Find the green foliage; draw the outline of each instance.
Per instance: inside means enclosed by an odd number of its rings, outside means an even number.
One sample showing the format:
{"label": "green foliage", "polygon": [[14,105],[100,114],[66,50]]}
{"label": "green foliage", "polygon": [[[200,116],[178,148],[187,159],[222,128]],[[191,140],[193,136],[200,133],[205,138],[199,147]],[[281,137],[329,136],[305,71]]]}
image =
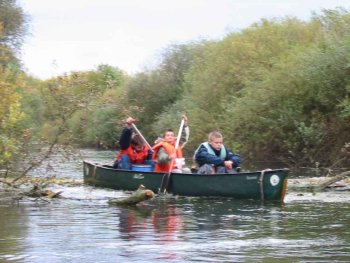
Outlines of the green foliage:
{"label": "green foliage", "polygon": [[15,161],[24,157],[27,151],[27,144],[30,139],[31,132],[28,125],[29,116],[23,111],[22,104],[23,95],[22,91],[26,89],[26,84],[23,75],[18,67],[18,61],[15,55],[26,33],[26,25],[25,16],[21,8],[16,5],[16,1],[0,1],[0,169],[8,170]]}
{"label": "green foliage", "polygon": [[0,168],[8,167],[11,161],[17,159],[21,155],[23,148],[23,140],[27,140],[28,132],[24,124],[26,117],[25,113],[21,109],[21,95],[16,90],[17,85],[21,85],[22,84],[19,77],[14,81],[9,81],[9,77],[12,73],[8,70],[4,70],[0,72]]}
{"label": "green foliage", "polygon": [[154,137],[158,136],[153,131],[153,124],[161,113],[166,110],[172,105],[182,98],[184,90],[184,81],[185,75],[193,63],[194,57],[202,48],[199,43],[191,43],[187,45],[173,45],[169,47],[164,51],[163,58],[156,69],[146,72],[138,74],[129,80],[125,87],[126,91],[126,100],[128,104],[137,108],[139,112],[134,112],[135,117],[138,117],[144,131],[147,136]]}
{"label": "green foliage", "polygon": [[27,32],[27,22],[28,18],[26,14],[24,14],[23,9],[17,5],[17,0],[0,0],[0,29],[3,33],[0,37],[0,46],[5,46],[12,49],[12,51],[16,52],[23,42],[25,36]]}
{"label": "green foliage", "polygon": [[[82,146],[101,144],[112,145],[115,139],[115,135],[112,136],[114,128],[110,127],[119,122],[122,97],[122,93],[120,86],[124,81],[124,73],[118,69],[104,65],[100,65],[96,71],[82,72],[76,72],[60,77],[54,78],[46,82],[42,88],[43,102],[45,103],[43,111],[46,127],[44,136],[54,136],[59,132],[65,131],[62,135],[61,142],[73,142]],[[61,130],[56,130],[59,126]]]}
{"label": "green foliage", "polygon": [[106,65],[99,65],[95,71],[75,72],[43,82],[22,76],[16,67],[8,67],[13,52],[6,46],[0,44],[0,60],[8,69],[0,72],[1,88],[6,104],[0,111],[1,125],[7,129],[0,132],[1,144],[1,160],[3,164],[20,149],[17,141],[29,127],[38,138],[53,139],[59,134],[59,143],[74,143],[81,146],[115,147],[123,123],[128,116],[138,118],[137,126],[150,143],[167,128],[177,131],[183,114],[188,116],[191,131],[190,140],[184,150],[188,158],[201,142],[205,141],[209,132],[217,129],[223,133],[226,147],[242,154],[244,167],[264,168],[284,165],[290,167],[313,166],[319,162],[321,166],[350,165],[342,150],[350,141],[350,13],[342,8],[333,10],[324,10],[322,14],[316,15],[308,23],[289,17],[283,19],[261,20],[245,30],[231,33],[221,40],[197,42],[179,45],[172,45],[165,49],[158,64],[153,68],[129,77],[119,69]]}
{"label": "green foliage", "polygon": [[[231,148],[240,151],[247,163],[261,162],[266,165],[274,161],[281,161],[289,166],[311,165],[317,161],[326,165],[337,159],[337,153],[344,143],[349,140],[348,132],[349,126],[345,119],[346,113],[349,93],[347,89],[349,72],[348,51],[346,41],[349,30],[348,13],[336,10],[314,18],[309,24],[290,18],[278,21],[262,21],[239,33],[234,33],[217,43],[212,43],[205,46],[205,51],[199,56],[187,75],[185,85],[187,89],[186,98],[168,111],[186,107],[191,122],[191,147],[206,139],[205,135],[212,130],[220,130],[225,136],[225,144]],[[340,132],[342,136],[336,136],[336,131]]]}

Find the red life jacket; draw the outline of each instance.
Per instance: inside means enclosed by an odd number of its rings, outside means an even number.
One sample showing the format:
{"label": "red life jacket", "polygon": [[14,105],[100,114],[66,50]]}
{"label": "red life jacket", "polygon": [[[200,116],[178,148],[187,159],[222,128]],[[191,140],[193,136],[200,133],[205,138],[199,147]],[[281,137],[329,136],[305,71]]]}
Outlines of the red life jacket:
{"label": "red life jacket", "polygon": [[[155,161],[157,161],[157,155],[161,147],[162,149],[162,146],[170,157],[175,151],[175,146],[167,142],[162,141],[151,148],[154,150],[153,154],[152,159],[155,163],[155,167],[154,171],[157,172],[169,172],[174,169],[176,164],[175,161],[176,160],[172,160],[167,164],[159,164]],[[181,147],[178,147],[177,151],[176,149],[176,158],[182,158],[183,156]]]}
{"label": "red life jacket", "polygon": [[128,155],[130,159],[130,163],[133,164],[143,164],[146,160],[148,156],[149,152],[149,148],[146,146],[144,146],[142,150],[139,152],[135,151],[132,147],[131,144],[127,149],[123,149],[121,150],[116,158],[117,160],[121,160],[121,155],[124,154]]}

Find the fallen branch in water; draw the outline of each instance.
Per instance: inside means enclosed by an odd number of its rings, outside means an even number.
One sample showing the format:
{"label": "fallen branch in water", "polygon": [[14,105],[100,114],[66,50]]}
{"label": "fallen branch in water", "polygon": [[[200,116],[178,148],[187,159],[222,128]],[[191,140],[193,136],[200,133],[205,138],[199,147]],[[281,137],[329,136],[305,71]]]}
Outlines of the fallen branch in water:
{"label": "fallen branch in water", "polygon": [[42,186],[36,185],[34,185],[32,189],[30,191],[24,192],[24,195],[30,197],[35,197],[33,198],[40,197],[55,198],[60,197],[60,194],[64,191],[54,192],[51,190],[47,190],[49,189],[44,190]]}
{"label": "fallen branch in water", "polygon": [[343,186],[347,187],[346,186],[350,185],[350,181],[344,180],[345,178],[350,176],[350,171],[346,171],[335,176],[329,177],[316,177],[294,178],[288,179],[287,190],[290,191],[311,191],[313,192],[318,191],[322,191],[326,188],[337,182],[341,181],[345,182]]}
{"label": "fallen branch in water", "polygon": [[12,180],[10,181],[6,179],[0,179],[0,183],[6,184],[6,185],[14,188],[18,188],[17,187],[15,184],[14,185]]}
{"label": "fallen branch in water", "polygon": [[327,187],[333,184],[334,183],[342,180],[349,176],[350,176],[350,171],[347,171],[333,177],[329,178],[328,179],[313,187],[313,190],[317,191],[321,191],[325,189]]}
{"label": "fallen branch in water", "polygon": [[153,198],[155,195],[153,191],[147,189],[142,185],[141,184],[137,191],[132,194],[131,196],[123,198],[114,198],[109,200],[108,203],[111,205],[135,205],[140,202],[143,201]]}
{"label": "fallen branch in water", "polygon": [[[25,197],[36,198],[35,201],[39,199],[46,201],[50,200],[49,199],[61,197],[62,191],[56,192],[52,192],[54,191],[45,188],[49,185],[43,181],[27,182],[25,183],[30,183],[31,188],[26,187],[24,188],[18,186],[24,183],[22,182],[16,181],[12,179],[7,178],[5,179],[0,179],[0,202],[5,201],[17,201],[22,199]],[[20,179],[24,181],[24,178]],[[5,186],[1,186],[2,183]]]}

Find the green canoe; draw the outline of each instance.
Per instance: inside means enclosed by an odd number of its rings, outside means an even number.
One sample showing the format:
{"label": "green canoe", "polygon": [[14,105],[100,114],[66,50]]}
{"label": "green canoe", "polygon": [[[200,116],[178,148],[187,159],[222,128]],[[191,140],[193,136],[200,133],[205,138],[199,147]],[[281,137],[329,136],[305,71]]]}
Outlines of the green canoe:
{"label": "green canoe", "polygon": [[[251,172],[242,172],[235,174],[220,174],[208,175],[198,174],[172,173],[167,192],[175,195],[186,196],[211,196],[232,197],[238,199],[283,200],[285,195],[287,183],[288,169],[276,169],[274,170],[268,169],[266,170]],[[157,193],[161,185],[164,173],[141,171],[134,171],[115,169],[109,165],[105,165],[84,161],[84,183],[90,185],[109,188],[119,190],[136,190],[142,184],[147,188]]]}

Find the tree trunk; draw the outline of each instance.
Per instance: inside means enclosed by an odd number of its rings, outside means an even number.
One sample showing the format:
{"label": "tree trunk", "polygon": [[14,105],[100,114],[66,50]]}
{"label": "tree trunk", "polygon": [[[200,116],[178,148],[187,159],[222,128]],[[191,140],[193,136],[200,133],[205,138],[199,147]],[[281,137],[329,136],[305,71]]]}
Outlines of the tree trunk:
{"label": "tree trunk", "polygon": [[154,195],[153,191],[146,189],[145,188],[143,185],[141,185],[136,192],[132,193],[132,195],[128,197],[124,198],[117,198],[111,199],[107,202],[111,205],[135,205],[140,202],[154,197]]}

